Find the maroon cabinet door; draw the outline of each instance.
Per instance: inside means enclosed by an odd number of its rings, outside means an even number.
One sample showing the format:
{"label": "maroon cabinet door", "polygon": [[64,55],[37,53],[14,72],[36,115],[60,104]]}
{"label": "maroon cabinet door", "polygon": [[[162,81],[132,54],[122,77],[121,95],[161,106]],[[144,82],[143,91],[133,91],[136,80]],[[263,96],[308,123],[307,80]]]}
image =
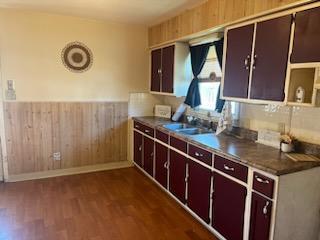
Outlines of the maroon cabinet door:
{"label": "maroon cabinet door", "polygon": [[271,201],[255,193],[252,193],[251,213],[250,224],[250,232],[249,239],[252,240],[269,240],[271,216],[272,204],[272,202]]}
{"label": "maroon cabinet door", "polygon": [[283,101],[285,97],[284,93],[289,49],[292,21],[293,17],[292,15],[288,15],[282,17],[258,23],[257,25],[255,47],[252,74],[251,91],[250,95],[251,99],[278,101]]}
{"label": "maroon cabinet door", "polygon": [[295,29],[293,49],[291,60],[292,63],[320,62],[320,50],[319,46],[320,38],[320,29],[319,25],[320,21],[320,7],[315,8],[296,13],[295,23],[296,23]]}
{"label": "maroon cabinet door", "polygon": [[143,138],[142,134],[138,133],[139,132],[134,131],[134,162],[141,167],[143,167],[142,150],[142,144]]}
{"label": "maroon cabinet door", "polygon": [[144,137],[143,140],[143,167],[146,172],[151,176],[153,176],[153,171],[154,153],[154,141],[151,139],[147,137]]}
{"label": "maroon cabinet door", "polygon": [[175,46],[173,45],[174,46],[170,46],[163,48],[162,53],[162,73],[161,92],[169,93],[173,93],[174,89],[173,90],[174,68],[174,58]]}
{"label": "maroon cabinet door", "polygon": [[245,98],[249,97],[248,96],[249,75],[250,71],[250,62],[252,51],[253,36],[254,30],[254,24],[246,26],[229,30],[227,34],[227,46],[226,57],[224,81],[223,90],[223,96],[228,97]]}
{"label": "maroon cabinet door", "polygon": [[244,217],[245,207],[245,202],[247,191],[245,187],[231,180],[216,173],[214,173],[214,186],[213,209],[213,227],[228,240],[242,240],[243,238]]}
{"label": "maroon cabinet door", "polygon": [[189,208],[208,224],[210,221],[209,215],[210,209],[210,200],[211,178],[212,175],[211,170],[199,164],[192,161],[189,161],[188,167],[189,165],[188,186],[188,199],[187,201]]}
{"label": "maroon cabinet door", "polygon": [[153,50],[151,53],[151,91],[160,92],[161,88],[161,69],[162,49],[156,49],[158,50]]}
{"label": "maroon cabinet door", "polygon": [[170,150],[170,154],[169,173],[169,191],[178,199],[183,203],[186,203],[185,195],[186,191],[186,181],[185,183],[186,175],[186,168],[187,158],[182,155],[172,150]]}
{"label": "maroon cabinet door", "polygon": [[159,184],[160,183],[164,188],[167,188],[167,184],[168,168],[168,154],[169,152],[167,147],[159,143],[155,143],[155,178]]}

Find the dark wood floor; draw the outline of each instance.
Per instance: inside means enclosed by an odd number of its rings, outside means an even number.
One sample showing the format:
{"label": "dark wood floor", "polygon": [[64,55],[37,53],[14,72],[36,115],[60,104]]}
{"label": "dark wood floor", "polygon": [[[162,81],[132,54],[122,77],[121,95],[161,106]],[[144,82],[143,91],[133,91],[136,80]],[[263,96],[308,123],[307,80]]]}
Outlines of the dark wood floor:
{"label": "dark wood floor", "polygon": [[51,240],[77,239],[90,240],[179,240],[207,240],[216,238],[197,222],[165,193],[135,168],[116,170],[95,173],[85,174],[25,182],[0,184],[0,240],[35,240],[40,239]]}

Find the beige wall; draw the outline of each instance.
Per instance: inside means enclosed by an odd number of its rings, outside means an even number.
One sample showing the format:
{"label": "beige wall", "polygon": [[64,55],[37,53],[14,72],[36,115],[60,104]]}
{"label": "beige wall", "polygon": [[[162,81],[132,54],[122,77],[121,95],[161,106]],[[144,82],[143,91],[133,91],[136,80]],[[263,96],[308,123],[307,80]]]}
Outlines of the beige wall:
{"label": "beige wall", "polygon": [[[148,63],[147,40],[147,29],[141,26],[120,24],[111,22],[106,22],[74,17],[41,13],[36,12],[0,9],[0,49],[2,80],[5,89],[7,80],[14,80],[17,96],[17,100],[22,101],[87,101],[94,100],[117,101],[128,101],[128,92],[143,91],[148,89]],[[79,41],[85,43],[93,52],[93,64],[91,69],[84,73],[73,73],[66,69],[61,61],[61,51],[68,42]]]}

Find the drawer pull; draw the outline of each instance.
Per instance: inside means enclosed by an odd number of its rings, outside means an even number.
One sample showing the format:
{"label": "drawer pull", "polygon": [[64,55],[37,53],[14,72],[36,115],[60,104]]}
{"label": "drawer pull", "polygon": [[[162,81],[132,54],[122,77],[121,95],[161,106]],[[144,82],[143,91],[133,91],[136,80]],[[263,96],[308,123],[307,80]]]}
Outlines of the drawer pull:
{"label": "drawer pull", "polygon": [[195,156],[199,157],[203,157],[203,154],[196,152],[195,151]]}
{"label": "drawer pull", "polygon": [[145,133],[150,133],[150,130],[145,130]]}
{"label": "drawer pull", "polygon": [[142,146],[139,146],[139,151],[142,151]]}
{"label": "drawer pull", "polygon": [[267,180],[264,180],[261,178],[257,176],[255,176],[256,180],[261,183],[267,184],[271,183]]}
{"label": "drawer pull", "polygon": [[235,169],[231,167],[228,167],[225,163],[224,165],[224,169],[228,171],[234,171]]}
{"label": "drawer pull", "polygon": [[263,209],[263,214],[266,215],[268,214],[268,207],[270,203],[268,202],[270,201],[267,201]]}
{"label": "drawer pull", "polygon": [[135,128],[139,129],[141,127],[139,125],[135,125]]}

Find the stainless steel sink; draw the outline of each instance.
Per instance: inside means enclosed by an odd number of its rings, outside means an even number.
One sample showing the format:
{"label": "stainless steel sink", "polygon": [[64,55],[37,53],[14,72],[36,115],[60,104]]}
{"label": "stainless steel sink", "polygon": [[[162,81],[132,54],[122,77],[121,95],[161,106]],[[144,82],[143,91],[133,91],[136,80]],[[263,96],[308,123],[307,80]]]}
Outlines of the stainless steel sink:
{"label": "stainless steel sink", "polygon": [[172,123],[174,124],[169,124],[163,125],[163,127],[169,130],[172,130],[173,131],[187,129],[194,128],[194,127],[187,124],[181,123]]}
{"label": "stainless steel sink", "polygon": [[175,131],[178,133],[180,133],[186,135],[197,135],[201,134],[214,133],[211,131],[206,129],[198,128],[188,128],[184,129],[179,129]]}

